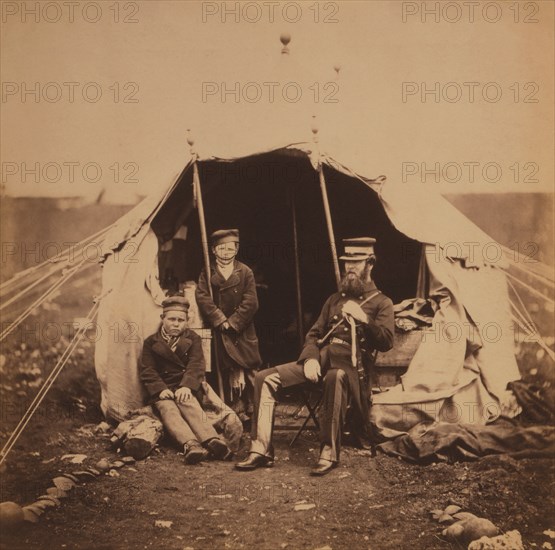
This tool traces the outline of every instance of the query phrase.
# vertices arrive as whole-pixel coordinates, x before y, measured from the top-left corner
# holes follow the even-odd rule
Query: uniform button
[[[364,298],[361,296],[359,296],[359,300],[362,300]]]
[[[334,315],[333,318],[333,320],[337,320],[338,319],[338,315]]]
[[[348,331],[349,330],[348,327],[344,327],[344,331]]]
[[[344,297],[345,297],[345,293],[341,293],[341,296]]]

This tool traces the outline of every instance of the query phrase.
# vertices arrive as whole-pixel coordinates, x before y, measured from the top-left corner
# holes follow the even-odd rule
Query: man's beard
[[[364,291],[365,284],[367,281],[369,272],[367,268],[365,268],[361,276],[356,275],[354,272],[349,272],[345,274],[341,281],[340,288],[341,286],[341,291],[350,297],[358,297],[362,295]]]

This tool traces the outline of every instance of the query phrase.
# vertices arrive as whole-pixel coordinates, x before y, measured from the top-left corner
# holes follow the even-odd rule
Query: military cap
[[[179,311],[188,312],[190,305],[189,300],[183,296],[177,295],[165,298],[162,303],[163,311],[165,313],[168,311]]]
[[[360,261],[368,259],[375,256],[374,245],[376,243],[376,239],[371,237],[359,237],[357,238],[353,238],[343,239],[344,251],[344,255],[339,258],[340,260],[347,261]]]
[[[221,229],[213,232],[211,236],[211,240],[212,246],[216,246],[223,243],[230,242],[234,242],[239,243],[239,229]]]

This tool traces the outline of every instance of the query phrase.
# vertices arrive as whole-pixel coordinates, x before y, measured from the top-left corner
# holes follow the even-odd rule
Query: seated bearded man
[[[394,333],[394,314],[392,301],[378,290],[370,277],[375,261],[374,247],[375,239],[369,237],[344,240],[346,254],[339,259],[345,261],[345,274],[341,283],[341,290],[328,298],[316,322],[307,334],[303,349],[298,360],[257,373],[255,379],[254,406],[250,452],[247,459],[234,465],[239,470],[250,470],[260,467],[273,465],[272,434],[276,395],[279,389],[305,383],[323,383],[323,396],[320,408],[320,454],[318,463],[311,471],[311,475],[325,475],[338,465],[342,432],[348,404],[351,406],[352,429],[361,441],[367,434],[369,392],[368,367],[374,350],[386,351],[392,348]]]

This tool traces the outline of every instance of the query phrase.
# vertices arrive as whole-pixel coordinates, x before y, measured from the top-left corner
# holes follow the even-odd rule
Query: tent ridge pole
[[[207,284],[211,298],[213,298],[213,292],[211,284],[211,273],[207,234],[203,201],[198,170],[197,157],[194,153],[193,160],[193,183],[194,193],[196,197],[200,228],[204,263],[205,272],[206,274]],[[220,368],[217,345],[214,339],[214,358],[215,368],[218,384],[219,396],[225,403],[223,383]],[[216,337],[213,334],[213,339]]]
[[[325,179],[323,171],[323,164],[319,159],[318,168],[319,179],[325,215],[329,241],[337,287],[339,291],[340,287],[340,283],[341,279],[336,245],[330,208]]]

